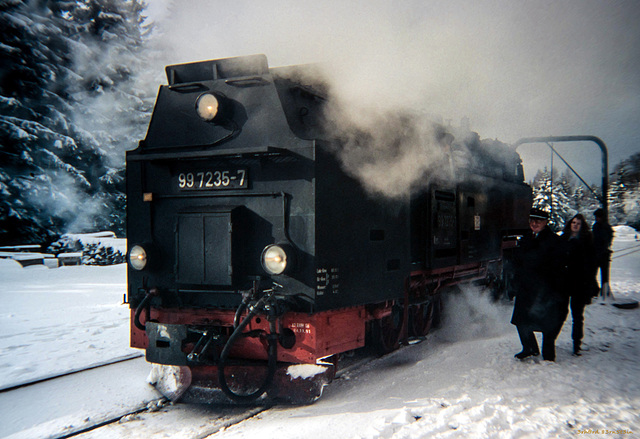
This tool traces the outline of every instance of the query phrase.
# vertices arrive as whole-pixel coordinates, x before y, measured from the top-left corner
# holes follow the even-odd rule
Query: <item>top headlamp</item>
[[[207,121],[211,121],[215,119],[219,112],[219,107],[220,107],[218,98],[214,94],[208,93],[204,93],[197,98],[196,105],[196,109],[197,113],[203,120]]]

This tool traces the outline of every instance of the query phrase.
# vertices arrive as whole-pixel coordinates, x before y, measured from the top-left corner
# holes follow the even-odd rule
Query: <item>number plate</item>
[[[244,189],[248,188],[248,173],[247,169],[217,169],[213,170],[201,170],[189,172],[183,172],[178,174],[176,180],[176,185],[179,190],[216,190],[239,189]]]

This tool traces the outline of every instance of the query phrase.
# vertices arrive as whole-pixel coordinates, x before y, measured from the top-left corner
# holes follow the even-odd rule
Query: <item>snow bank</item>
[[[23,273],[22,271],[23,267],[20,263],[13,259],[4,259],[0,258],[0,274],[19,274]]]
[[[61,265],[67,265],[70,263],[81,263],[85,265],[111,265],[124,263],[127,250],[127,244],[126,239],[121,239],[117,238],[114,232],[107,231],[85,234],[65,234],[57,241],[50,245],[49,251],[56,253],[61,262]],[[78,251],[80,251],[80,257],[78,257]]]
[[[66,234],[62,236],[72,241],[78,241],[81,245],[96,244],[106,247],[110,247],[121,252],[122,254],[126,254],[127,250],[127,244],[126,239],[121,238],[117,238],[114,232],[106,231],[108,232],[100,232],[84,234]]]
[[[640,232],[629,226],[621,226],[613,226],[614,232],[614,241],[639,241],[640,245]]]

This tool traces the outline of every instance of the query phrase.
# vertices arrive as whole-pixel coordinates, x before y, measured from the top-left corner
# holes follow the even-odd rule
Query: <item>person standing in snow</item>
[[[605,209],[599,208],[594,212],[595,220],[593,227],[593,234],[596,262],[597,266],[600,270],[600,281],[601,294],[603,298],[607,295],[606,287],[608,289],[609,277],[610,258],[611,252],[610,247],[612,242],[614,233],[612,228],[607,221]]]
[[[563,286],[565,261],[561,239],[548,226],[549,213],[532,207],[529,219],[530,233],[524,235],[514,253],[515,284],[516,290],[514,308],[511,321],[517,328],[523,350],[515,355],[519,360],[540,354],[534,331],[543,332],[542,352],[544,360],[555,361],[555,342],[568,313],[568,296],[563,293]]]
[[[590,303],[593,296],[597,294],[597,286],[595,278],[597,268],[593,243],[593,236],[583,215],[577,214],[565,225],[561,238],[565,242],[567,254],[567,285],[570,298],[570,307],[572,319],[572,335],[574,355],[580,355],[581,343],[584,334],[583,330],[584,322],[584,311],[586,304]]]

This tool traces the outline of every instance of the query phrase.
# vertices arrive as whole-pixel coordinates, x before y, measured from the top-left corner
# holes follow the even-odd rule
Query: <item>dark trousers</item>
[[[516,327],[523,347],[523,351],[536,353],[540,352],[534,332],[530,327],[520,325]],[[556,330],[548,331],[542,331],[543,337],[542,350],[543,360],[555,361],[555,342],[561,329]]]
[[[570,307],[572,319],[572,340],[579,345],[584,335],[584,311],[586,304],[583,299],[578,298],[571,296]]]

